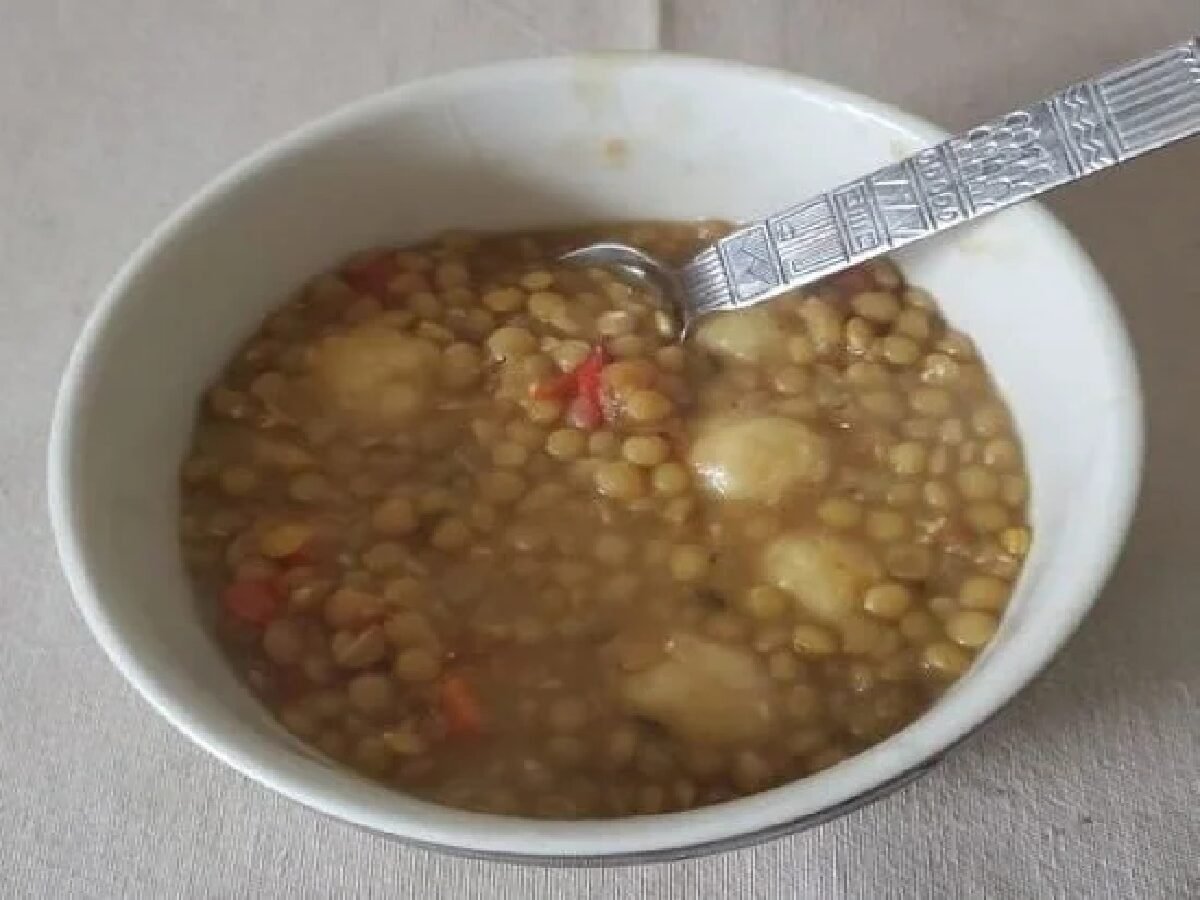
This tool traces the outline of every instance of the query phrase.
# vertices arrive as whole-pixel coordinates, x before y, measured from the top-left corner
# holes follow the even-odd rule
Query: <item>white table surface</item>
[[[1098,608],[1056,666],[1002,718],[928,777],[882,802],[810,832],[715,857],[651,867],[552,871],[459,860],[406,848],[311,813],[238,776],[198,750],[153,714],[103,657],[75,612],[56,562],[44,508],[43,457],[53,391],[76,331],[104,282],[148,230],[209,177],[263,141],[353,98],[428,73],[492,59],[597,47],[658,47],[785,65],[880,97],[959,129],[1111,64],[1200,31],[1200,0],[744,0],[342,0],[0,0],[0,732],[0,897],[713,897],[1198,897],[1200,888],[1200,411],[1188,396],[1200,380],[1200,142],[1172,149],[1051,201],[1092,253],[1122,301],[1140,356],[1150,403],[1149,467],[1132,541]]]

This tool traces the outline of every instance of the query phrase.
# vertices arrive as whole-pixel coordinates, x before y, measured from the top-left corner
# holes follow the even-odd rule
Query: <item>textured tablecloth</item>
[[[1120,568],[1094,614],[1054,668],[996,723],[925,779],[888,799],[820,828],[755,848],[677,864],[598,870],[544,870],[466,861],[409,849],[323,818],[254,785],[198,750],[151,712],[103,657],[75,612],[57,565],[44,509],[43,458],[53,391],[77,329],[108,276],[155,223],[216,172],[269,138],[354,98],[429,72],[500,58],[588,48],[662,47],[791,67],[884,98],[952,128],[964,127],[1119,61],[1200,31],[1200,0],[707,0],[292,0],[0,0],[0,735],[0,897],[705,897],[1198,897],[1200,890],[1200,412],[1189,396],[1200,380],[1200,141],[1162,153],[1050,201],[1091,251],[1121,299],[1140,354],[1150,403],[1149,468],[1133,536]]]

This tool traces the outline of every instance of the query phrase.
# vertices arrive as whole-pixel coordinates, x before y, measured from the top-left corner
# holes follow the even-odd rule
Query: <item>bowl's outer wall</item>
[[[634,820],[562,824],[491,818],[445,809],[395,795],[311,756],[274,725],[236,680],[204,630],[176,548],[176,468],[188,441],[197,396],[266,312],[315,273],[362,246],[416,239],[446,228],[516,228],[608,219],[749,218],[895,159],[938,137],[936,130],[887,107],[813,82],[760,70],[685,58],[628,56],[506,64],[435,79],[369,99],[288,137],[223,175],[157,230],[107,289],[72,358],[56,412],[50,459],[51,510],[63,563],[83,613],[109,655],[155,707],[200,744],[250,776],[319,809],[376,830],[471,852],[585,857],[663,851],[719,842],[821,813],[901,776],[956,741],[1011,697],[1047,662],[1085,613],[1115,560],[1131,514],[1141,463],[1141,396],[1127,341],[1106,288],[1072,239],[1038,206],[1018,208],[903,255],[906,273],[941,299],[949,318],[975,337],[1017,416],[1034,482],[1035,548],[996,643],[936,708],[900,735],[818,776],[714,809]]]

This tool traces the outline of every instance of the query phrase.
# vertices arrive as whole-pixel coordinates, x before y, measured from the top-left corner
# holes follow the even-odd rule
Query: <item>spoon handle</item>
[[[1200,37],[1057,92],[1050,97],[986,123],[726,236],[683,267],[682,282],[690,314],[749,306],[818,279],[1200,132]]]

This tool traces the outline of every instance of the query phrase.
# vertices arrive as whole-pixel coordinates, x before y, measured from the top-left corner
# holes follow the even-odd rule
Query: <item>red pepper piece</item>
[[[318,560],[316,541],[310,540],[296,550],[277,560],[284,568],[293,568],[314,565]]]
[[[276,676],[275,687],[279,700],[284,702],[296,699],[311,690],[311,683],[303,671],[298,668],[289,668],[278,672]]]
[[[456,737],[475,737],[483,732],[483,715],[479,702],[470,685],[461,675],[451,674],[446,677],[439,686],[439,699],[449,735]]]
[[[572,401],[568,409],[568,419],[574,427],[590,430],[598,428],[603,424],[605,419],[602,406],[597,398],[591,394],[580,393]]]
[[[831,283],[838,291],[849,294],[853,294],[869,290],[874,286],[874,279],[869,269],[864,266],[859,266],[831,276]]]
[[[596,345],[573,372],[581,391],[597,393],[600,387],[600,377],[603,369],[609,361],[607,352],[602,345]]]
[[[356,292],[372,295],[382,300],[387,297],[389,285],[399,272],[393,253],[383,253],[376,258],[344,272],[343,278]]]
[[[575,371],[577,394],[571,409],[573,419],[578,427],[592,429],[600,427],[605,420],[602,392],[602,370],[608,362],[608,356],[603,346],[597,345]]]
[[[602,372],[610,358],[602,345],[596,345],[573,371],[535,384],[531,387],[531,396],[537,399],[569,400],[568,418],[576,427],[594,429],[603,424],[605,418],[602,394]]]
[[[534,384],[531,389],[531,396],[535,399],[565,400],[573,395],[576,389],[576,380],[573,373],[567,373]]]
[[[244,622],[264,627],[278,614],[283,602],[283,597],[278,585],[267,579],[242,579],[227,586],[222,595],[222,602],[231,615]]]

